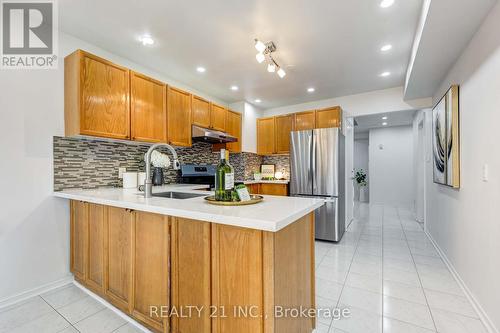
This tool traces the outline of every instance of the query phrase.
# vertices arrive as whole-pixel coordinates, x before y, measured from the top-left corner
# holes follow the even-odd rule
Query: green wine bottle
[[[226,156],[225,149],[221,149],[220,154],[220,161],[217,166],[215,178],[215,197],[217,201],[232,201],[232,193],[234,186],[234,172],[231,167],[226,161]]]

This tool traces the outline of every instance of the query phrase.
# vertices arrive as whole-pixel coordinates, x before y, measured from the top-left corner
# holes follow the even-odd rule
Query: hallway
[[[486,333],[486,330],[475,311],[419,224],[415,221],[410,211],[387,206],[362,204],[356,210],[356,217],[339,244],[316,241],[316,292],[317,308],[335,307],[351,309],[351,317],[338,320],[327,318],[319,318],[316,333],[367,333],[371,332],[404,333],[420,332],[459,333]]]

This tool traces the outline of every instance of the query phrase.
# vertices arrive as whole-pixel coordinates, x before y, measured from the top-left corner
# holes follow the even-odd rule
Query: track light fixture
[[[271,41],[265,43],[255,38],[255,47],[258,52],[256,55],[256,59],[258,63],[263,63],[267,58],[267,71],[271,73],[276,72],[280,78],[285,78],[286,74],[285,70],[279,66],[272,56],[272,53],[276,51],[276,45]]]

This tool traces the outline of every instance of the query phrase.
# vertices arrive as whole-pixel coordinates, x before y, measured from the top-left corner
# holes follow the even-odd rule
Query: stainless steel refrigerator
[[[324,199],[325,204],[315,212],[315,231],[316,239],[339,242],[345,231],[345,140],[344,136],[339,128],[327,128],[311,130],[291,132],[290,151],[290,196],[312,197]]]

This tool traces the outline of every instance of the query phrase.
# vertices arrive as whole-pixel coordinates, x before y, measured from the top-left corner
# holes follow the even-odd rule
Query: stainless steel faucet
[[[154,150],[160,147],[164,147],[170,150],[173,157],[173,161],[172,165],[174,170],[180,170],[180,165],[177,154],[173,147],[168,144],[162,143],[158,143],[151,146],[148,150],[145,155],[146,171],[146,177],[144,187],[144,198],[152,198],[152,191],[151,168],[151,155]]]

